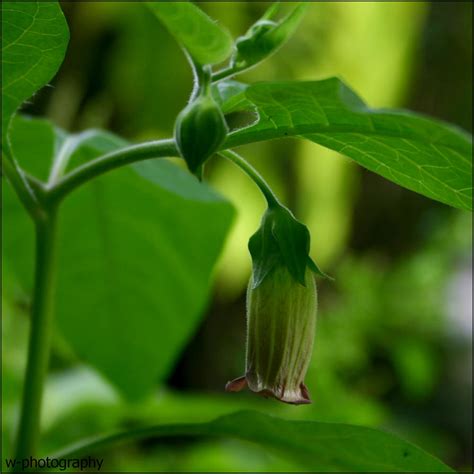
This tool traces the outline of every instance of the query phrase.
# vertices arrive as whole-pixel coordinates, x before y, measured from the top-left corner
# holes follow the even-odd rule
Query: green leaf
[[[255,65],[273,54],[290,38],[297,28],[301,21],[307,8],[307,4],[300,4],[286,17],[278,23],[270,21],[270,17],[275,13],[277,4],[273,4],[267,11],[262,18],[255,23],[247,32],[245,35],[236,40],[236,51],[232,59],[233,65],[240,70],[246,69]]]
[[[70,157],[67,160],[67,165],[65,170],[68,171],[101,155],[111,152],[129,144],[126,140],[111,133],[100,129],[91,129],[74,134],[68,134],[66,138],[61,145],[61,149],[57,153],[57,155],[66,154]]]
[[[97,369],[129,398],[138,398],[150,391],[153,385],[164,380],[201,319],[211,287],[211,275],[233,217],[233,208],[229,203],[183,170],[163,160],[152,160],[114,171],[85,185],[66,199],[61,209],[59,225],[59,266],[56,296],[56,320],[60,331],[81,358]],[[31,292],[32,250],[32,226],[9,188],[4,186],[4,260],[9,271],[14,273],[25,292]],[[50,130],[42,136],[37,130],[43,130],[44,121],[30,120],[32,134],[24,123],[21,127],[12,126],[12,144],[28,141],[31,146],[14,150],[21,165],[28,169],[39,158],[44,161],[47,150],[54,150],[54,132]],[[96,156],[114,145],[110,135],[95,131],[85,135],[84,147],[79,143],[71,157],[71,164],[77,164],[87,157],[92,158],[94,147]],[[43,141],[48,143],[40,157],[33,153]],[[160,185],[166,180],[166,188]]]
[[[64,243],[59,254],[61,261],[57,302],[58,322],[61,330],[82,358],[100,370],[127,395],[132,398],[141,396],[150,390],[155,381],[160,381],[169,373],[173,363],[200,320],[209,291],[211,271],[218,256],[231,221],[232,211],[230,205],[221,200],[203,201],[183,199],[138,176],[132,169],[120,169],[83,187],[68,199],[64,206],[61,222],[61,239]]]
[[[166,27],[169,31],[199,64],[213,64],[218,63],[226,59],[231,54],[233,42],[229,33],[210,18],[199,8],[195,5],[189,2],[147,2],[148,6],[157,17]]]
[[[244,91],[248,86],[247,84],[238,81],[232,80],[223,80],[212,84],[211,89],[213,97],[220,106],[227,103],[228,104],[230,99]]]
[[[63,60],[69,37],[67,24],[58,2],[2,2],[1,8],[2,16],[2,140],[3,146],[8,147],[6,138],[11,118],[21,104],[52,79]]]
[[[133,166],[136,172],[140,175],[164,189],[187,200],[211,203],[218,201],[222,201],[222,197],[210,187],[204,185],[193,175],[185,171],[176,165],[166,160],[161,159],[159,160],[150,160],[138,163]]]
[[[130,432],[119,433],[108,437],[100,437],[74,446],[59,453],[55,453],[54,457],[74,457],[88,455],[112,444],[132,440],[149,438],[181,436],[224,436],[252,442],[272,451],[277,455],[289,458],[300,465],[302,469],[314,472],[455,472],[442,462],[418,447],[390,433],[366,427],[344,424],[286,420],[251,411],[243,411],[221,417],[208,423],[180,425],[160,425]]]
[[[454,126],[405,111],[374,110],[369,108],[346,86],[337,77],[321,81],[259,83],[250,86],[244,91],[232,97],[223,108],[225,112],[244,110],[257,110],[260,119],[251,125],[230,134],[223,147],[227,148],[258,141],[289,136],[301,136],[348,156],[366,168],[402,186],[431,198],[461,209],[472,210],[472,137]]]
[[[66,136],[65,132],[56,127],[53,127],[49,121],[45,119],[35,118],[23,115],[15,115],[12,120],[10,127],[11,131],[9,139],[12,148],[21,160],[21,164],[26,164],[26,170],[32,175],[44,181],[47,181],[49,172],[51,157],[56,155],[61,147]],[[34,144],[34,153],[32,153],[32,144]],[[27,160],[23,159],[26,156],[31,157]]]

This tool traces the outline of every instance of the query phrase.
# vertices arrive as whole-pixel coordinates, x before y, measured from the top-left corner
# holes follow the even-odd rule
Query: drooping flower
[[[294,404],[304,404],[311,403],[310,395],[304,383],[304,379],[311,359],[315,332],[317,308],[317,290],[312,270],[306,269],[304,286],[293,277],[285,265],[279,264],[272,269],[258,286],[254,287],[252,277],[249,284],[247,295],[247,343],[245,375],[226,384],[226,391],[239,391],[246,386],[253,391],[267,397],[273,397],[283,402]]]

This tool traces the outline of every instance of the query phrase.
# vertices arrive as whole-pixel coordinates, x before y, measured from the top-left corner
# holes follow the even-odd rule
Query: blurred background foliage
[[[284,202],[309,226],[312,236],[312,255],[322,268],[335,277],[335,282],[319,281],[320,307],[315,351],[307,382],[315,403],[295,408],[248,394],[223,394],[225,382],[243,372],[245,337],[245,290],[251,267],[246,242],[257,227],[265,204],[252,183],[234,167],[216,157],[208,168],[207,179],[236,205],[238,216],[216,271],[215,290],[199,329],[185,349],[165,387],[160,386],[149,399],[132,404],[121,399],[114,389],[91,369],[80,364],[58,333],[55,343],[45,402],[43,453],[51,452],[63,444],[94,433],[155,423],[207,420],[241,408],[252,408],[290,418],[361,424],[389,429],[413,441],[460,470],[471,468],[472,426],[471,216],[403,189],[364,170],[342,156],[311,143],[291,139],[242,147],[241,152],[261,171]],[[373,107],[404,107],[455,123],[472,133],[472,3],[364,2],[314,2],[295,36],[278,54],[240,78],[245,81],[318,79],[338,75]],[[33,115],[45,115],[58,125],[73,132],[90,127],[106,128],[133,141],[171,136],[174,117],[186,103],[193,81],[187,62],[173,39],[144,6],[123,2],[67,2],[62,4],[72,34],[67,57],[52,85],[39,92],[24,111]],[[134,471],[159,470],[199,471],[292,470],[299,466],[240,441],[175,439],[167,443],[148,441],[103,453],[109,469]],[[29,299],[14,290],[12,298],[3,297],[3,452],[10,452],[25,361]],[[199,5],[238,37],[262,14],[268,4],[257,2],[212,2]]]

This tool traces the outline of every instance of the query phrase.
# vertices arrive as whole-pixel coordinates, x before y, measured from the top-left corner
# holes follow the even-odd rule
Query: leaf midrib
[[[370,135],[389,138],[395,138],[408,140],[425,145],[443,146],[458,153],[467,152],[468,144],[465,148],[437,141],[426,140],[408,133],[404,134],[394,131],[384,131],[382,132],[357,128],[349,126],[341,126],[335,125],[325,126],[321,124],[315,125],[303,125],[296,127],[283,126],[273,129],[272,128],[258,129],[259,122],[255,122],[247,127],[241,128],[230,133],[224,145],[224,148],[234,147],[271,139],[278,139],[292,137],[309,138],[305,135],[316,134],[357,134]],[[279,134],[275,137],[274,130],[278,130]],[[252,137],[249,141],[248,137]],[[286,132],[292,132],[291,134]]]

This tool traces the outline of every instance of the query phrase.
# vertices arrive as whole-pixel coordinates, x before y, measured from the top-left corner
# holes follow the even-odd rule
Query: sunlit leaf
[[[339,79],[333,78],[324,81],[259,83],[250,86],[239,94],[232,96],[224,107],[225,112],[256,109],[260,119],[250,126],[231,133],[224,147],[231,147],[263,140],[292,136],[301,136],[348,156],[366,168],[402,186],[431,198],[461,209],[472,210],[472,138],[466,133],[451,125],[406,111],[375,110],[369,108],[346,86]]]
[[[211,19],[197,6],[189,2],[146,2],[151,10],[177,40],[199,64],[212,64],[220,62],[226,59],[230,54],[232,50],[232,39],[228,32]]]

